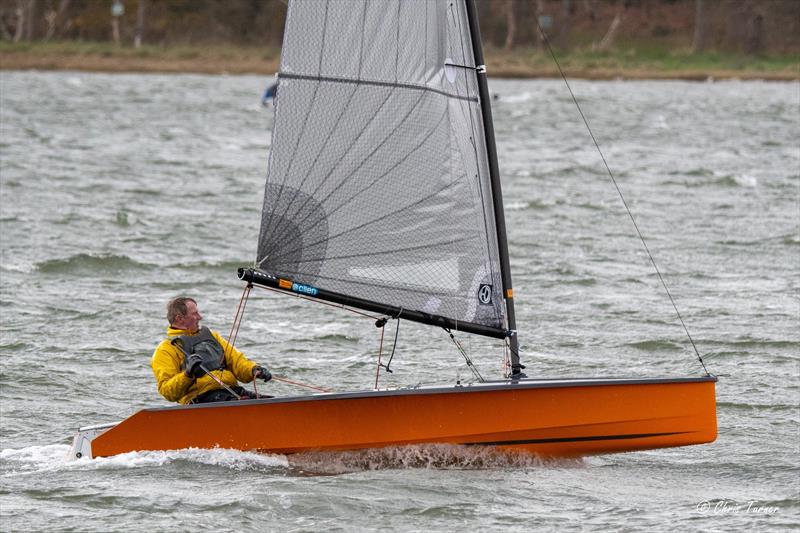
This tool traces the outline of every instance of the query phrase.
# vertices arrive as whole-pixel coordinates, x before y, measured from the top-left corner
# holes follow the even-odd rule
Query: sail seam
[[[340,83],[366,85],[384,87],[396,87],[439,94],[449,98],[475,102],[479,101],[477,97],[463,96],[424,85],[397,82],[395,83],[361,79],[355,80],[351,78],[327,76],[319,76],[288,73],[282,72],[278,74],[279,79],[282,78],[321,82]]]

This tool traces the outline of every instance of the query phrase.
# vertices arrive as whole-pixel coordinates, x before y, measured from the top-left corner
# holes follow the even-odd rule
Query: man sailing
[[[185,404],[190,404],[256,398],[255,394],[239,386],[239,382],[248,383],[258,378],[268,381],[273,377],[267,368],[249,360],[239,351],[229,344],[216,332],[198,325],[203,318],[194,299],[187,297],[178,297],[167,303],[167,318],[169,325],[166,338],[155,349],[151,363],[159,393],[168,400]]]

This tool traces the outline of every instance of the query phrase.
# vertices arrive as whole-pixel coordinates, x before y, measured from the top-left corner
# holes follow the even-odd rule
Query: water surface
[[[142,407],[164,405],[155,388],[148,359],[164,332],[164,301],[179,293],[196,296],[209,326],[228,334],[242,288],[234,272],[254,259],[272,116],[258,104],[266,79],[245,76],[121,75],[3,71],[0,75],[0,514],[4,530],[142,531],[195,529],[450,531],[457,529],[528,531],[535,528],[729,530],[790,528],[798,523],[800,396],[800,89],[797,83],[573,82],[573,88],[709,370],[718,375],[719,440],[710,445],[555,462],[506,457],[442,446],[286,458],[221,450],[134,453],[107,459],[66,462],[69,439],[77,426],[120,420]],[[506,208],[523,361],[535,376],[702,375],[702,369],[562,81],[493,80],[491,88]],[[253,359],[267,363],[277,375],[337,390],[371,387],[379,334],[369,320],[293,298],[255,291],[237,344]],[[444,333],[404,322],[391,373],[381,385],[399,386],[470,379],[469,369]],[[485,377],[501,374],[502,347],[476,337],[460,338]],[[303,393],[286,385],[270,384],[272,394]]]

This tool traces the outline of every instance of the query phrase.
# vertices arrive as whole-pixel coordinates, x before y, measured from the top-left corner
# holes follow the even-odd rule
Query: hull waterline
[[[547,457],[570,457],[708,443],[716,440],[715,376],[705,378],[581,380],[526,380],[443,387],[324,394],[142,410],[116,425],[87,427],[77,434],[71,457],[100,457],[135,451],[217,447],[282,454],[321,450],[351,450],[431,443],[497,447],[502,450],[517,450]]]

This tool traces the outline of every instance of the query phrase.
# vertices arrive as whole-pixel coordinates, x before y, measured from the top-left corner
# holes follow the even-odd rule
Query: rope
[[[252,283],[248,283],[245,288],[239,302],[228,339],[228,345],[229,349],[225,354],[226,358],[230,354],[230,350],[233,350],[243,317],[245,308],[251,291],[253,286]]]
[[[382,348],[383,344],[385,329],[385,323],[381,328],[379,348],[379,352],[378,357],[376,369],[375,384],[374,388],[377,390],[378,388],[378,384],[381,365]]]
[[[379,349],[379,353],[376,370],[376,376],[375,389],[378,389],[378,379],[381,367],[385,368],[388,373],[394,373],[390,368],[391,363],[395,354],[398,339],[400,324],[400,319],[398,318],[402,313],[402,309],[396,314],[397,323],[393,345],[391,354],[386,365],[381,364],[382,347],[384,338],[385,326],[389,319],[389,317],[382,318],[376,321],[376,327],[381,327],[381,333]]]
[[[652,255],[631,211],[599,145],[577,100],[565,75],[558,61],[550,43],[538,20],[536,20],[537,26],[558,69],[586,127],[609,175],[617,191],[652,264],[665,291],[692,346],[706,374],[710,375],[682,317],[665,281]]]
[[[229,338],[228,346],[231,351],[234,347],[243,318],[247,302],[248,302],[250,293],[253,287],[253,283],[248,283],[245,288],[237,308]],[[286,383],[323,392],[331,392],[331,390],[290,380],[273,375],[272,379]],[[253,383],[254,391],[258,399],[259,397],[257,383],[257,379],[253,378]]]
[[[228,338],[228,351],[226,351],[226,359],[234,348],[243,318],[246,305],[249,299],[249,295],[253,286],[252,283],[248,283],[245,288],[239,302],[233,322],[230,334]],[[253,383],[254,391],[256,398],[260,398],[257,388],[256,380],[254,376]]]
[[[395,318],[397,319],[397,323],[394,341],[391,354],[389,359],[385,367],[387,372],[392,373],[392,370],[390,368],[391,363],[394,356],[398,339],[400,324],[400,318]],[[397,316],[399,316],[402,312],[402,308]]]
[[[294,381],[284,378],[273,375],[272,379],[278,381],[290,384],[315,390],[322,392],[332,392],[332,390],[307,384],[302,383]]]

